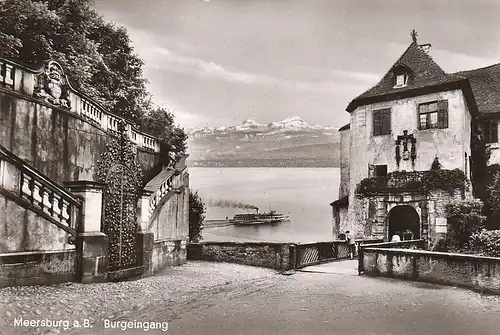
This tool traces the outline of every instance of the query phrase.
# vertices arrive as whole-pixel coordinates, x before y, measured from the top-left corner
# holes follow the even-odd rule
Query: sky
[[[239,124],[249,118],[265,123],[298,116],[308,123],[339,127],[349,122],[349,114],[344,110],[351,100],[377,83],[411,42],[410,32],[414,29],[418,32],[418,44],[432,43],[432,57],[447,73],[486,66],[500,62],[500,1],[493,0],[207,0],[95,0],[96,10],[107,19],[127,28],[135,51],[145,62],[144,73],[155,102],[173,111],[178,123],[185,128]]]

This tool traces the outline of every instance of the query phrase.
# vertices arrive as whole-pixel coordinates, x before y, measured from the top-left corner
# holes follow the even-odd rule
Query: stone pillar
[[[144,268],[143,276],[148,276],[153,274],[153,255],[154,237],[154,233],[150,231],[149,222],[149,201],[154,192],[145,190],[143,190],[138,204],[138,229],[136,242],[138,258]]]
[[[65,187],[76,196],[83,200],[82,213],[82,217],[77,232],[76,244],[77,254],[77,279],[83,283],[93,283],[106,281],[108,269],[108,238],[101,230],[102,204],[102,196],[104,185],[93,181],[75,181],[63,183]]]

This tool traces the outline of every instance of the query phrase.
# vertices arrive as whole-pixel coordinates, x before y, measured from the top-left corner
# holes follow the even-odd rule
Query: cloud
[[[221,65],[211,61],[207,61],[200,58],[180,55],[164,47],[155,47],[154,52],[158,55],[158,59],[155,63],[156,67],[168,70],[174,72],[187,73],[207,78],[213,78],[229,82],[258,85],[273,86],[291,90],[300,90],[324,92],[331,91],[352,86],[358,87],[359,84],[346,83],[344,80],[334,80],[310,81],[296,80],[285,78],[280,78],[264,74],[230,70]],[[368,80],[373,81],[375,75],[356,72],[336,71],[340,74],[364,81]]]
[[[432,56],[438,65],[439,65],[447,72],[454,72],[479,68],[487,66],[498,63],[500,60],[499,54],[495,56],[487,57],[482,57],[459,53],[447,50],[433,49],[432,52]]]

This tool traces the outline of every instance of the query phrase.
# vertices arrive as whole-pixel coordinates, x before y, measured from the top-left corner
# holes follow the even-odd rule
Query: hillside
[[[188,144],[190,156],[188,162],[191,166],[215,166],[240,167],[249,166],[254,167],[263,166],[268,167],[272,166],[291,167],[337,167],[339,163],[339,135],[337,129],[317,125],[311,126],[298,117],[294,117],[266,124],[259,123],[253,120],[245,120],[240,125],[225,127],[217,127],[197,129],[188,131],[189,137]]]

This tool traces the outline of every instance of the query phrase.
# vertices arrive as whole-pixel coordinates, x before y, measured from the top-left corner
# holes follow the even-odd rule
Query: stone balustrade
[[[167,195],[167,193],[172,191],[173,189],[173,181],[174,173],[173,170],[161,184],[158,188],[156,192],[152,195],[149,201],[149,213],[148,218],[150,218],[152,214],[159,204],[161,199],[165,196]]]
[[[34,70],[5,59],[0,58],[0,89],[6,89],[44,102],[69,111],[78,115],[88,122],[107,131],[113,135],[119,136],[118,125],[123,118],[104,110],[104,108],[90,98],[72,88],[67,79],[61,66],[56,61],[48,61],[40,70]],[[136,125],[129,121],[125,120],[126,125],[125,128],[126,133],[131,142],[143,149],[154,152],[160,152],[160,147],[159,140],[153,136],[144,133],[138,130]]]
[[[48,215],[63,229],[75,236],[78,228],[78,223],[82,205],[80,201],[64,188],[45,177],[35,169],[22,160],[18,158],[0,145],[0,167],[1,187],[28,201],[33,206]]]

